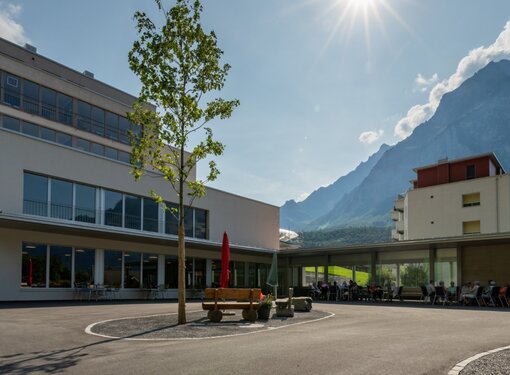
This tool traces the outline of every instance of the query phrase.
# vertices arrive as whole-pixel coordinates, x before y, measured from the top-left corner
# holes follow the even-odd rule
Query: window
[[[118,156],[118,151],[115,149],[109,147],[105,147],[105,156],[108,158],[112,159],[117,160]]]
[[[46,269],[47,245],[23,244],[22,247],[22,258],[21,287],[46,287]]]
[[[97,155],[104,156],[105,152],[105,147],[102,145],[95,143],[92,142],[90,146],[90,152],[91,152]]]
[[[158,285],[158,255],[154,254],[143,254],[143,282],[142,287],[149,288],[156,288]]]
[[[72,253],[72,248],[68,247],[56,246],[50,246],[50,253],[49,276],[50,288],[67,288],[71,287],[71,275]]]
[[[245,286],[245,263],[243,262],[235,262],[234,265],[234,273],[233,277],[234,281],[234,285],[235,287],[244,288]]]
[[[80,101],[78,101],[78,112],[77,125],[78,129],[88,131],[90,131],[91,121],[91,106],[87,103]]]
[[[65,146],[72,147],[72,136],[64,133],[58,132],[57,133],[56,138],[56,142],[60,144]]]
[[[479,220],[477,221],[471,221],[463,222],[463,234],[475,234],[480,233],[480,222]]]
[[[51,179],[51,217],[57,218],[61,219],[72,220],[73,202],[73,183],[65,181],[56,179]]]
[[[71,125],[73,124],[73,99],[66,95],[59,93],[57,95],[58,118],[58,121],[64,124]]]
[[[107,111],[105,114],[106,132],[106,137],[116,141],[119,139],[119,128],[118,117],[117,115]]]
[[[74,219],[81,222],[94,223],[96,222],[96,216],[95,212],[96,204],[96,189],[90,186],[77,184],[75,186],[75,191],[76,195],[75,200],[75,215]]]
[[[13,75],[7,73],[3,73],[3,102],[14,107],[19,108],[21,99],[20,98],[20,91],[19,78]]]
[[[141,229],[141,198],[139,197],[129,195],[125,195],[125,202],[124,225],[125,228],[136,229]]]
[[[106,250],[104,253],[104,284],[112,287],[119,288],[122,282],[122,252],[118,251]]]
[[[207,211],[205,210],[199,209],[195,209],[195,238],[206,239],[207,239]]]
[[[212,284],[213,287],[218,287],[220,286],[221,266],[221,260],[212,260],[212,272],[211,276]],[[231,280],[229,278],[229,285]]]
[[[41,89],[41,116],[56,122],[57,118],[56,101],[57,93],[53,90],[43,87]]]
[[[86,140],[79,138],[75,138],[75,143],[74,148],[84,151],[89,152],[90,150],[90,142]]]
[[[74,280],[76,284],[85,284],[89,285],[94,283],[95,265],[95,249],[86,249],[76,248],[75,251],[75,266],[74,270],[75,274],[75,278]]]
[[[123,117],[119,117],[119,141],[125,144],[130,144],[130,141],[128,133],[130,129],[130,121]]]
[[[22,122],[22,133],[32,136],[37,137],[39,136],[39,128],[37,125],[23,121]]]
[[[23,83],[23,110],[29,113],[35,114],[39,115],[39,85],[34,83],[30,81],[24,80]]]
[[[178,288],[178,257],[170,255],[165,255],[165,288]]]
[[[125,163],[130,163],[130,154],[126,152],[120,151],[118,151],[118,160]]]
[[[178,233],[178,221],[177,217],[178,213],[178,205],[171,203],[165,202],[167,208],[165,211],[165,233],[168,234],[177,235]]]
[[[121,227],[122,225],[122,215],[123,211],[122,194],[117,192],[111,191],[106,190],[104,194],[104,208],[105,212],[104,223],[105,225]]]
[[[480,205],[480,193],[470,193],[472,194],[468,194],[462,195],[462,197],[463,207],[478,206]]]
[[[185,207],[184,210],[184,222],[185,236],[188,237],[193,237],[194,232],[193,228],[194,224],[194,213],[192,208],[190,207]]]
[[[141,254],[138,252],[124,252],[124,288],[140,288],[141,264],[140,265]]]
[[[3,116],[3,127],[7,129],[19,132],[20,130],[20,121],[17,119],[11,117],[5,116]]]
[[[24,173],[23,212],[27,214],[43,216],[47,216],[48,214],[47,210],[48,206],[48,178],[30,173]]]
[[[54,130],[42,127],[40,127],[40,137],[43,139],[53,142],[55,142],[56,138],[56,133]]]
[[[105,117],[104,110],[101,109],[94,106],[93,105],[91,109],[92,127],[92,133],[96,134],[99,136],[104,136],[105,132]]]
[[[469,165],[467,166],[466,167],[466,179],[474,179],[476,176],[476,172],[475,165]]]
[[[157,202],[150,198],[143,198],[143,230],[148,231],[154,232],[158,232],[158,216],[159,206]]]

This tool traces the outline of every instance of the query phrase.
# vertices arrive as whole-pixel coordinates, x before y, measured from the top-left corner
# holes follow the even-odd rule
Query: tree
[[[165,10],[161,0],[155,0],[158,9],[165,19],[160,29],[144,12],[137,11],[134,16],[139,39],[135,41],[129,55],[130,68],[140,79],[142,85],[138,101],[133,104],[133,110],[128,116],[131,121],[142,126],[141,135],[132,135],[132,173],[137,181],[142,177],[148,168],[159,172],[177,194],[178,210],[171,210],[178,220],[178,324],[186,324],[185,301],[185,239],[184,222],[185,208],[191,206],[194,199],[205,196],[205,183],[216,179],[219,173],[214,161],[209,161],[209,173],[205,180],[190,181],[189,176],[197,162],[211,156],[221,156],[225,145],[213,139],[213,131],[206,125],[215,118],[224,119],[230,117],[235,107],[239,105],[239,100],[212,99],[203,104],[205,93],[209,97],[223,88],[230,65],[219,65],[223,52],[217,45],[215,32],[205,33],[200,23],[202,8],[200,1],[178,0],[169,11]],[[190,137],[200,133],[202,138],[189,152],[185,151],[191,143]],[[151,191],[152,198],[164,205],[162,196],[157,192]]]

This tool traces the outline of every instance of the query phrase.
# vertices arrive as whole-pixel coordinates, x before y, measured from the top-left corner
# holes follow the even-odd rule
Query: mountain
[[[325,187],[321,187],[310,194],[305,200],[298,202],[291,200],[287,201],[280,209],[280,227],[295,230],[301,230],[309,225],[309,223],[331,211],[335,205],[343,196],[351,191],[361,183],[368,175],[373,167],[390,147],[384,143],[375,154],[370,156],[368,160],[359,164],[356,168],[345,176],[341,177],[332,184]]]
[[[350,226],[386,226],[390,224],[389,213],[393,206],[396,196],[410,188],[409,181],[416,177],[413,168],[434,163],[443,158],[456,159],[494,151],[504,168],[510,165],[510,91],[510,61],[503,60],[498,62],[491,62],[455,90],[444,95],[433,117],[416,128],[410,136],[386,151],[359,185],[341,198],[329,212],[311,222],[308,227],[323,228],[330,228]]]

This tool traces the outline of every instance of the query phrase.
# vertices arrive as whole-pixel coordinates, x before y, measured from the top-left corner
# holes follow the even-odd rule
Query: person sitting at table
[[[368,288],[369,293],[372,299],[375,301],[376,301],[378,297],[382,302],[383,296],[383,289],[380,285],[373,283],[374,284],[370,284],[370,285]]]
[[[508,301],[505,301],[506,297],[507,290],[510,284],[506,283],[500,289],[499,293],[499,297],[501,300],[506,302],[508,306]]]
[[[426,287],[428,295],[428,296],[430,300],[431,304],[432,303],[436,294],[435,285],[433,280],[430,280],[429,285],[428,283]]]
[[[455,284],[452,280],[450,283],[450,287],[447,288],[447,294],[449,301],[454,302],[452,301],[457,301],[458,296],[457,295],[457,287],[456,289]]]
[[[477,281],[476,280],[474,284],[472,287],[469,291],[470,292],[462,294],[462,300],[464,304],[470,304],[472,300],[475,300],[478,289],[479,287],[480,289],[480,283]],[[469,286],[472,283],[468,283]]]

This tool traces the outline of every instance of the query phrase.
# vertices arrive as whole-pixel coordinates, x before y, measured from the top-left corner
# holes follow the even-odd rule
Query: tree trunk
[[[185,281],[186,277],[185,256],[185,238],[184,225],[180,224],[178,231],[178,324],[186,324],[186,286]]]

